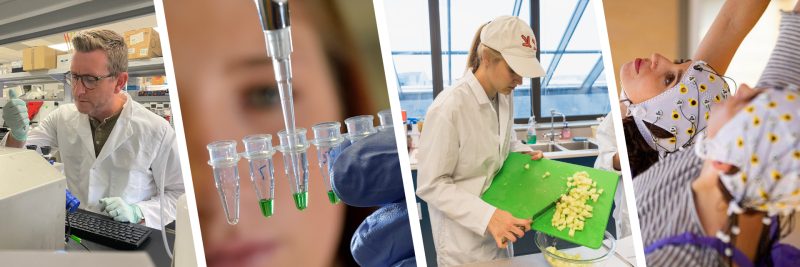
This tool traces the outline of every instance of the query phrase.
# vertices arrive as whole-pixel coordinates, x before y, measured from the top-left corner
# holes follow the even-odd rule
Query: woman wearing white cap
[[[530,27],[518,17],[502,16],[482,26],[476,34],[468,57],[467,70],[462,78],[450,88],[439,94],[427,111],[425,129],[422,133],[419,155],[417,195],[428,203],[438,264],[444,266],[491,260],[505,255],[507,241],[514,242],[530,229],[531,220],[515,218],[508,212],[495,208],[480,198],[511,151],[521,152],[531,155],[532,159],[541,159],[542,151],[535,151],[516,140],[513,128],[513,90],[526,78],[541,77],[544,72],[536,57],[536,40]]]
[[[800,266],[800,253],[795,244],[783,244],[779,241],[792,230],[794,212],[800,209],[800,89],[800,11],[800,1],[792,12],[784,12],[776,46],[756,87],[763,90],[754,90],[744,85],[730,98],[714,108],[710,115],[707,133],[698,136],[694,149],[683,150],[658,162],[633,181],[643,242],[648,266],[763,266]]]

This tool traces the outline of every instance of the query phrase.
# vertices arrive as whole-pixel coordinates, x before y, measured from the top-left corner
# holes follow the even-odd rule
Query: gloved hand
[[[416,266],[407,208],[404,196],[402,177],[394,133],[390,131],[384,131],[365,138],[343,150],[334,163],[332,183],[333,189],[343,202],[353,206],[365,207],[374,206],[382,206],[362,222],[351,240],[351,251],[357,263],[362,266]]]
[[[66,191],[66,210],[70,213],[72,213],[76,211],[80,204],[80,202],[78,198],[77,198],[73,195],[71,193],[67,188]]]
[[[139,223],[143,219],[143,215],[140,208],[136,204],[132,205],[125,202],[122,198],[118,197],[111,197],[107,198],[100,199],[100,203],[103,205],[102,209],[117,221],[124,222]]]
[[[3,119],[6,125],[10,130],[11,135],[18,141],[25,141],[27,138],[27,132],[29,127],[30,121],[28,117],[27,105],[23,100],[19,99],[15,91],[13,90],[9,90],[10,94],[9,95],[10,100],[7,102],[3,108]]]

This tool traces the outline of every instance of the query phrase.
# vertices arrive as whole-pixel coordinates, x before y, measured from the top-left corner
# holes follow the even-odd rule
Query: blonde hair
[[[102,50],[106,55],[108,61],[107,66],[110,75],[116,75],[123,72],[127,72],[128,65],[127,50],[127,46],[123,37],[114,31],[106,30],[87,30],[79,33],[72,38],[72,43],[76,51],[85,53],[92,52],[96,50]]]
[[[467,69],[472,69],[472,72],[475,72],[480,66],[481,61],[484,56],[492,62],[496,62],[502,59],[502,55],[497,51],[493,49],[482,44],[480,36],[482,31],[484,27],[491,22],[488,22],[481,25],[478,29],[473,38],[471,47],[468,54]]]

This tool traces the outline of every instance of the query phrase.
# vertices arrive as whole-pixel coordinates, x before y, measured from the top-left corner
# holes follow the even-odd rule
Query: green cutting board
[[[483,195],[482,199],[493,206],[506,211],[519,218],[531,218],[540,211],[548,207],[532,224],[533,229],[573,243],[595,249],[601,247],[619,177],[616,173],[558,161],[546,159],[531,161],[529,155],[518,153],[510,153],[503,166],[493,180],[489,188]],[[567,178],[579,171],[586,171],[593,180],[597,182],[597,188],[605,190],[596,203],[590,203],[593,207],[593,217],[586,220],[583,231],[576,231],[574,237],[569,237],[567,227],[561,232],[551,226],[552,217],[555,211],[555,207],[549,205],[567,192]],[[545,172],[550,172],[550,177],[542,177]],[[530,165],[528,171],[524,167],[525,163]]]

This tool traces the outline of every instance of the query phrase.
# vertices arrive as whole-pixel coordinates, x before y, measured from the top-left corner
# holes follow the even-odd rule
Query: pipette
[[[295,120],[293,104],[292,87],[291,55],[292,49],[291,32],[288,0],[255,0],[256,5],[262,28],[264,32],[267,46],[267,55],[272,58],[273,67],[281,101],[285,130],[289,138],[287,147],[295,147],[299,140],[295,140]],[[288,153],[283,156],[288,156],[291,167],[292,177],[302,177],[302,172],[300,154],[305,155],[305,153]],[[307,189],[307,184],[303,184],[302,187]]]

